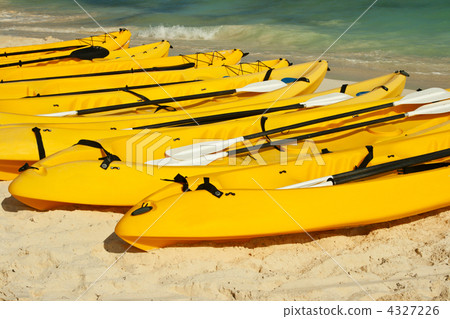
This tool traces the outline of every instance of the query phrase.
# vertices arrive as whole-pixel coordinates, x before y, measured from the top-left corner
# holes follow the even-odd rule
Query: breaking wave
[[[221,30],[224,26],[200,27],[191,27],[179,25],[171,26],[167,26],[160,25],[156,26],[151,26],[148,28],[137,32],[137,37],[147,38],[145,37],[154,38],[168,39],[183,40],[213,40],[217,39],[217,35]]]

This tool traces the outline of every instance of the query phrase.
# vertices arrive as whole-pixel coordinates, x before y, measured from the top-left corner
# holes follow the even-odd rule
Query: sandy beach
[[[47,212],[33,211],[10,196],[7,190],[9,182],[0,182],[0,239],[2,244],[0,260],[0,300],[75,300],[81,296],[80,300],[368,300],[372,297],[377,300],[448,300],[450,284],[449,263],[450,236],[448,232],[450,221],[449,208],[391,222],[342,230],[311,233],[316,242],[304,234],[255,239],[247,242],[203,243],[187,246],[182,245],[146,252],[132,248],[124,254],[129,246],[113,233],[114,227],[124,210],[93,207],[70,206]],[[350,274],[348,275],[324,252],[322,248]],[[112,265],[110,269],[87,291],[85,290]],[[353,280],[357,281],[365,291],[358,287]]]
[[[314,241],[304,234],[255,239],[245,242],[212,243],[208,242],[186,246],[182,245],[146,252],[131,248],[114,234],[114,227],[126,209],[71,205],[47,212],[38,212],[17,201],[8,192],[9,182],[0,181],[0,300],[121,300],[372,300],[448,300],[450,285],[449,259],[450,253],[450,207],[401,220],[349,229],[312,233]],[[318,90],[323,90],[341,85],[344,81],[327,79]],[[12,38],[4,46],[24,43],[24,39]],[[43,39],[28,39],[27,44],[39,43]]]

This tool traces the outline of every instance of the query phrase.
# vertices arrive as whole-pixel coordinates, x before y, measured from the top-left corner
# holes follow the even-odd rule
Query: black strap
[[[99,160],[103,160],[102,164],[100,166],[101,168],[106,170],[113,161],[121,161],[121,159],[117,156],[109,152],[99,143],[95,141],[82,139],[77,143],[74,145],[81,145],[100,149],[104,152],[106,156],[104,157],[99,158]]]
[[[39,170],[39,168],[31,166],[27,163],[26,162],[23,166],[18,169],[19,172],[21,172],[25,171],[29,169],[32,169]]]
[[[375,87],[372,91],[376,89],[380,88],[386,91],[389,91],[389,88],[383,85]]]
[[[310,80],[308,78],[304,77],[301,77],[297,79],[297,81],[301,81],[305,82],[310,83]]]
[[[269,69],[265,74],[263,81],[265,81],[269,80],[270,77],[273,70],[274,69],[270,68]]]
[[[46,157],[45,149],[44,148],[42,137],[40,131],[42,130],[37,127],[35,127],[31,130],[34,132],[37,144],[39,155],[39,159],[42,159]]]
[[[182,184],[182,190],[183,192],[192,191],[189,189],[189,185],[187,180],[186,177],[185,177],[178,173],[174,178],[173,180],[169,179],[162,179],[160,180],[174,182],[181,184]]]
[[[204,177],[204,183],[198,186],[199,187],[195,190],[205,190],[209,192],[214,196],[218,198],[220,198],[223,194],[223,192],[222,192],[215,187],[215,186],[210,183],[210,178],[208,177]]]
[[[177,111],[177,109],[175,107],[171,106],[156,104],[154,104],[158,106],[157,107],[154,112],[154,113],[158,112],[158,111],[163,109],[164,110],[171,112]]]
[[[133,91],[126,89],[124,89],[124,91],[133,95],[140,98],[143,101],[151,101],[146,97],[145,96]]]
[[[348,84],[343,84],[340,89],[340,93],[345,93],[345,92],[347,88]]]
[[[369,145],[366,146],[368,153],[364,158],[360,164],[360,165],[355,167],[355,169],[359,169],[367,167],[367,166],[373,158],[373,146]]]
[[[450,166],[450,162],[441,162],[443,163],[439,163],[423,164],[409,167],[405,167],[398,170],[399,175],[400,174],[407,174],[426,171],[439,168],[446,167]]]
[[[262,131],[263,132],[265,132],[266,131],[265,126],[265,124],[268,118],[262,115],[260,123]],[[282,151],[280,146],[277,145],[273,145],[274,148],[281,152]],[[265,135],[266,140],[270,143],[271,141],[270,137],[267,135]]]

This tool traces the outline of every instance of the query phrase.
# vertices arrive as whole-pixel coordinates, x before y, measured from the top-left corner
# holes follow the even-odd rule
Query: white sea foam
[[[90,35],[99,34],[103,33],[103,30],[99,28],[90,28],[82,27],[78,28],[72,27],[56,27],[52,29],[52,33],[63,34],[83,34]],[[47,27],[29,26],[10,26],[2,28],[5,31],[20,31],[24,33],[24,36],[28,32],[33,32],[47,34],[49,33]],[[119,30],[114,28],[107,28],[106,31],[110,32]]]
[[[13,23],[34,23],[38,22],[49,21],[51,17],[51,16],[43,14],[44,15],[38,15],[27,13],[19,12],[8,10],[1,10],[0,13],[0,22]]]
[[[82,14],[72,15],[60,15],[38,14],[23,12],[16,11],[12,10],[0,10],[0,23],[3,27],[30,26],[50,23],[54,25],[59,24],[67,26],[69,22],[70,23],[76,22],[81,20],[86,19],[86,15]],[[47,33],[48,31],[48,25],[47,27]]]
[[[132,28],[135,34],[138,38],[145,39],[151,38],[153,39],[215,41],[225,41],[233,43],[236,46],[242,45],[249,49],[264,48],[270,48],[280,50],[295,50],[302,46],[317,47],[324,42],[328,43],[329,36],[315,32],[306,27],[283,25],[275,25],[271,26],[260,24],[252,25],[228,25],[197,27],[181,26],[183,25],[170,26],[158,25],[145,28],[138,27]]]
[[[217,39],[217,35],[222,28],[222,26],[202,27],[191,27],[178,25],[174,26],[167,26],[159,25],[157,26],[151,26],[143,30],[139,30],[137,33],[137,37],[145,38],[149,37],[152,38],[156,38],[177,40],[213,40]]]

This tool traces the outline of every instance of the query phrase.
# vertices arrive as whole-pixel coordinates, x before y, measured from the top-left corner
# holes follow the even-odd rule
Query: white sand
[[[133,248],[123,255],[128,246],[113,234],[114,226],[121,216],[120,210],[114,212],[96,207],[81,208],[76,206],[49,212],[36,212],[12,198],[7,191],[8,182],[0,182],[0,270],[0,300],[72,300],[78,298],[116,259],[121,258],[82,298],[88,300],[305,300],[369,300],[368,296],[312,241],[304,234],[255,239],[248,242],[210,243],[165,248],[145,253]],[[443,210],[387,223],[336,231],[318,232],[312,234],[319,244],[360,283],[371,296],[378,300],[449,300],[450,210]]]

